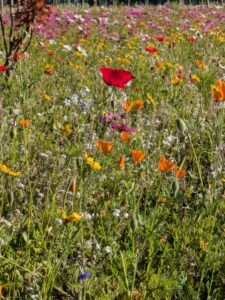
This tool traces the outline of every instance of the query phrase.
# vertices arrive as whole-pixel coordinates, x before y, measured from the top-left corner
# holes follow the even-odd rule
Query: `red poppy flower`
[[[189,37],[188,40],[190,43],[194,43],[195,42],[195,38],[193,37]]]
[[[177,74],[176,72],[176,77],[180,79],[181,79],[183,78],[183,74],[182,70],[179,70]]]
[[[157,53],[158,50],[155,48],[146,48],[145,50],[150,53]]]
[[[0,72],[4,72],[8,70],[8,67],[4,66],[5,65],[0,65]]]
[[[176,43],[175,41],[171,41],[169,45],[169,47],[173,47],[177,44]]]
[[[154,38],[160,42],[164,42],[165,41],[165,37],[163,36],[158,36],[160,37],[156,37]]]
[[[126,70],[115,69],[109,68],[101,68],[99,69],[102,74],[104,82],[108,85],[111,86],[115,86],[119,88],[124,89],[126,84],[133,79],[134,79],[134,77],[132,73]]]
[[[49,50],[48,53],[50,56],[55,56],[55,51],[53,50]]]
[[[15,60],[13,61],[18,61],[22,56],[20,53],[16,52],[14,55],[13,59]]]

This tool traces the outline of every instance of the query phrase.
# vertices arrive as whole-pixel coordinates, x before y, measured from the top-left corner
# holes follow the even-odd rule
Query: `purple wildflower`
[[[82,109],[85,110],[86,109],[86,105],[83,101],[81,104]]]
[[[78,276],[78,282],[80,282],[85,279],[89,277],[90,277],[91,273],[90,275],[90,272],[87,271],[83,273]]]
[[[125,124],[124,124],[120,126],[120,131],[122,131],[126,132],[131,133],[136,131],[136,129],[128,126]]]

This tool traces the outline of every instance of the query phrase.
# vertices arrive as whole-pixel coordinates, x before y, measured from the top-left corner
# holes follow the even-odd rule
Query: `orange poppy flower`
[[[195,65],[200,68],[205,69],[207,68],[204,62],[199,60],[195,60]]]
[[[97,141],[96,144],[96,146],[100,152],[104,153],[108,153],[112,151],[113,149],[113,143],[109,141]]]
[[[131,151],[132,157],[132,159],[134,163],[138,163],[144,159],[145,157],[145,155],[142,151],[138,150],[133,150]]]
[[[55,56],[55,51],[53,50],[49,50],[48,53],[50,56]]]
[[[122,131],[120,137],[121,137],[121,141],[124,142],[129,140],[133,137],[131,135],[126,132]]]
[[[175,169],[174,172],[175,170],[175,175],[177,179],[179,179],[186,175],[187,171],[182,169]]]
[[[134,104],[134,102],[130,101],[124,101],[123,104],[123,108],[125,112],[129,112],[132,108]]]
[[[225,101],[225,81],[217,80],[216,81],[217,85],[217,89],[212,93],[212,97],[216,100],[214,101]]]
[[[135,108],[136,110],[140,110],[142,107],[144,103],[142,100],[136,100],[135,103]]]
[[[163,156],[160,159],[160,160],[158,164],[158,169],[162,172],[167,172],[171,170],[172,169],[174,169],[175,165],[174,163],[168,160]]]
[[[125,167],[125,155],[122,155],[119,162],[119,168],[122,169]]]
[[[28,128],[30,123],[31,122],[27,119],[21,119],[20,121],[20,125],[24,128]]]
[[[155,63],[155,64],[151,69],[152,71],[156,71],[160,69],[163,69],[164,68],[163,63],[164,62],[159,61]]]

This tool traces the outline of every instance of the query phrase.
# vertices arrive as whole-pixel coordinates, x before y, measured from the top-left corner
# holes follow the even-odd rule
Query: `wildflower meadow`
[[[225,70],[225,6],[182,6],[166,4],[162,6],[57,7],[49,6],[45,15],[41,14],[32,24],[31,31],[23,30],[20,37],[19,31],[24,21],[19,14],[14,32],[8,28],[12,22],[7,11],[1,15],[1,27],[5,30],[0,43],[0,158],[0,298],[20,300],[114,300],[221,300],[225,299]]]

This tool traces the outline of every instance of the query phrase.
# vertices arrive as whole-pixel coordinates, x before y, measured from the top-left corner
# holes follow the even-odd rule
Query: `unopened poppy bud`
[[[71,188],[71,192],[74,193],[76,193],[76,187],[75,178],[72,182]]]
[[[132,213],[131,222],[131,227],[134,232],[138,226],[138,221],[137,220],[136,213],[134,212]]]
[[[178,128],[182,133],[183,134],[187,131],[187,127],[185,123],[182,119],[180,119],[180,118],[176,120],[176,123]]]
[[[179,182],[178,181],[174,181],[172,187],[173,193],[174,191],[174,196],[176,197],[179,190]]]

